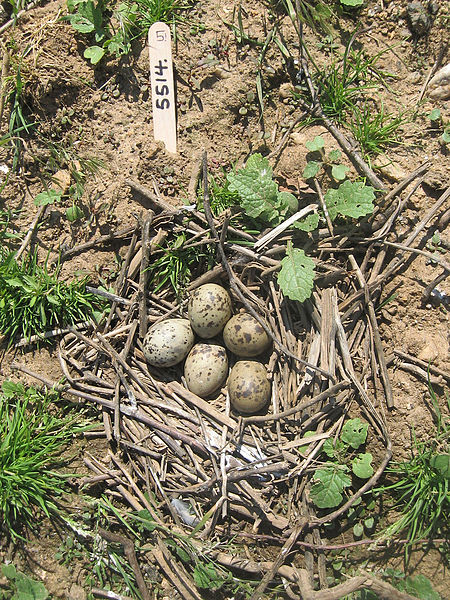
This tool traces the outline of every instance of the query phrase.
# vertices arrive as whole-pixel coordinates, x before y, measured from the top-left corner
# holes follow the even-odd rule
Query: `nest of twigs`
[[[365,238],[357,229],[358,242],[352,241],[352,234],[326,231],[319,232],[315,249],[310,250],[320,274],[313,295],[304,305],[284,297],[275,278],[280,256],[292,234],[283,230],[258,252],[226,241],[229,218],[213,219],[205,193],[205,213],[176,211],[140,185],[131,185],[153,207],[131,237],[107,321],[83,333],[73,330],[61,339],[59,353],[61,367],[68,384],[65,391],[99,407],[110,448],[110,465],[90,455],[85,462],[95,473],[91,483],[106,482],[110,494],[118,496],[135,511],[147,509],[156,523],[189,533],[196,527],[203,540],[245,535],[282,541],[283,547],[279,560],[258,569],[265,574],[258,589],[263,591],[286,559],[287,552],[301,540],[320,545],[319,525],[334,521],[377,482],[391,456],[391,446],[383,415],[384,405],[392,406],[392,395],[372,301],[378,297],[383,283],[400,267],[406,258],[403,252],[375,245],[388,234],[402,205],[401,201],[390,218],[375,215],[373,222],[365,223]],[[182,367],[158,369],[148,366],[142,353],[142,339],[150,325],[165,318],[186,317],[186,302],[177,302],[166,290],[156,294],[148,290],[148,267],[162,231],[175,229],[217,248],[217,266],[206,273],[197,273],[189,289],[213,280],[229,289],[236,309],[244,308],[268,324],[274,343],[265,363],[273,386],[271,402],[267,412],[246,418],[232,411],[224,388],[213,399],[203,400],[184,387]],[[348,415],[361,417],[371,425],[368,443],[377,448],[373,474],[336,509],[316,512],[307,495],[325,440],[337,436]],[[155,558],[183,597],[189,598],[189,574],[177,580],[165,549],[155,541]],[[301,585],[302,574],[285,567],[284,576]],[[243,565],[234,557],[222,555],[219,560],[230,567]],[[427,222],[422,222],[403,244],[410,245]],[[233,234],[248,238],[248,234],[234,230]],[[316,433],[305,439],[305,431]]]

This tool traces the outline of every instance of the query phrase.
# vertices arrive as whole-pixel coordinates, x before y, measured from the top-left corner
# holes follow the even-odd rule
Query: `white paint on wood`
[[[150,76],[152,95],[153,121],[154,127],[154,137],[156,141],[162,141],[165,145],[167,152],[177,153],[176,118],[172,55],[170,30],[167,24],[158,21],[150,27],[148,37],[149,46]]]

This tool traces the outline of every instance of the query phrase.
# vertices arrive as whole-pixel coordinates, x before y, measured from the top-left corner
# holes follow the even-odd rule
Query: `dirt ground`
[[[207,150],[210,173],[219,176],[222,169],[241,164],[256,150],[266,155],[277,148],[283,135],[300,111],[290,99],[291,77],[278,49],[271,44],[263,62],[264,116],[261,120],[256,100],[251,102],[246,116],[238,111],[248,104],[247,92],[256,92],[259,47],[239,43],[226,23],[235,22],[238,6],[242,6],[243,26],[250,37],[265,40],[275,14],[263,2],[199,0],[187,14],[187,21],[177,24],[177,39],[174,45],[179,153],[171,156],[153,138],[151,98],[149,87],[148,49],[144,40],[134,40],[132,53],[119,59],[107,58],[94,67],[83,57],[86,39],[61,18],[68,12],[64,0],[49,1],[27,11],[14,26],[1,33],[1,43],[24,53],[22,72],[27,83],[24,94],[26,114],[38,123],[42,138],[29,137],[17,172],[12,172],[0,196],[0,209],[21,210],[13,222],[23,232],[27,231],[37,212],[34,200],[55,173],[43,137],[72,146],[79,157],[100,159],[104,166],[87,178],[82,202],[89,218],[70,224],[66,218],[64,203],[47,207],[35,238],[43,256],[48,251],[53,260],[64,249],[131,225],[147,207],[126,182],[131,179],[159,192],[176,207],[187,201],[189,185],[202,151]],[[427,35],[413,36],[406,14],[406,0],[368,0],[360,12],[339,16],[335,31],[336,53],[342,52],[352,33],[359,27],[355,44],[372,56],[381,53],[377,67],[394,75],[386,86],[373,91],[374,100],[387,111],[406,114],[398,144],[384,150],[390,166],[377,171],[389,189],[428,160],[429,164],[422,182],[410,199],[397,224],[397,236],[411,230],[448,186],[449,153],[427,116],[433,108],[440,108],[443,122],[450,121],[450,100],[418,100],[428,75],[443,48],[442,64],[448,63],[449,2],[438,2]],[[450,369],[450,345],[448,303],[422,303],[422,293],[441,271],[424,256],[413,255],[402,272],[387,284],[381,297],[395,296],[378,315],[384,350],[389,357],[397,350],[416,357],[448,373]],[[389,367],[396,408],[385,412],[392,441],[395,461],[406,457],[411,447],[411,426],[419,439],[427,436],[433,425],[426,380],[398,367],[397,358]],[[55,597],[82,600],[86,565],[64,567],[53,557],[66,534],[45,526],[46,539],[41,535],[29,541],[26,554],[16,553],[17,566],[31,570]],[[61,276],[68,279],[79,273],[89,274],[93,282],[107,284],[115,279],[127,250],[126,243],[82,252],[63,263]],[[278,160],[272,162],[277,178],[294,191],[307,161],[304,142],[322,134],[329,149],[339,146],[324,127],[317,125],[295,129]],[[443,599],[448,597],[448,575],[438,551],[414,551],[409,572],[427,575]],[[61,374],[55,348],[40,348],[16,354],[15,359],[51,379],[58,380]],[[323,36],[305,27],[305,43],[318,66],[329,64],[336,55],[319,44]],[[280,20],[280,29],[288,46],[296,49],[296,34],[287,16]],[[6,145],[0,147],[2,178],[12,165],[12,153]],[[9,368],[14,353],[8,352],[1,363],[1,379],[19,376]],[[441,256],[448,259],[449,232],[440,231]],[[390,556],[377,564],[402,567],[402,558]],[[438,285],[443,297],[450,297],[448,279]],[[0,543],[0,563],[11,552]],[[6,131],[8,106],[4,106],[2,134]],[[90,442],[85,440],[77,449],[80,458]],[[442,401],[446,382],[441,379],[438,386]],[[358,175],[349,161],[350,177]],[[160,597],[172,597],[169,587]],[[363,553],[357,558],[375,558]]]

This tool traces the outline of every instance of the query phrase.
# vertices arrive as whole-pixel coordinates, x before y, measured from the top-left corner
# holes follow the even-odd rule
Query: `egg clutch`
[[[259,412],[268,404],[271,394],[271,387],[265,366],[256,360],[251,360],[268,350],[271,344],[271,340],[262,326],[251,314],[242,312],[232,316],[232,302],[229,294],[222,286],[211,283],[200,286],[192,292],[188,304],[188,319],[177,318],[164,320],[152,326],[143,340],[144,355],[148,363],[155,367],[164,368],[176,365],[185,360],[184,375],[188,390],[203,398],[210,396],[220,388],[228,378],[227,386],[231,404],[234,409],[243,414],[251,414]],[[227,350],[239,358],[229,373],[229,363]],[[223,333],[223,346],[215,337]],[[195,343],[196,334],[202,341]]]

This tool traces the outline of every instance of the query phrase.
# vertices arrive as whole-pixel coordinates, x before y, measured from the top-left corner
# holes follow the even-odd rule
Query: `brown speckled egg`
[[[143,341],[143,348],[145,357],[149,364],[156,367],[169,367],[177,364],[185,358],[194,344],[194,334],[189,321],[186,319],[167,319],[152,326],[147,333]]]
[[[225,326],[223,333],[223,337],[225,344],[229,350],[238,356],[243,357],[253,357],[257,356],[266,350],[270,344],[270,339],[263,328],[253,316],[248,313],[239,313],[231,318]]]
[[[210,395],[214,392],[222,385],[226,378],[228,373],[228,360],[226,351],[224,347],[215,344],[203,343],[199,343],[193,346],[186,359],[184,369],[184,374],[187,386],[190,391],[199,396],[204,398]]]
[[[193,329],[201,338],[211,338],[220,333],[232,314],[231,298],[228,293],[223,287],[216,284],[206,284],[199,287],[192,292],[189,300],[188,309],[188,315]]]
[[[239,412],[245,414],[253,414],[258,412],[264,408],[270,400],[271,392],[271,385],[267,377],[267,372],[265,368],[261,363],[254,361],[238,361],[234,366],[231,371],[228,382],[228,388],[230,400],[232,407]]]

